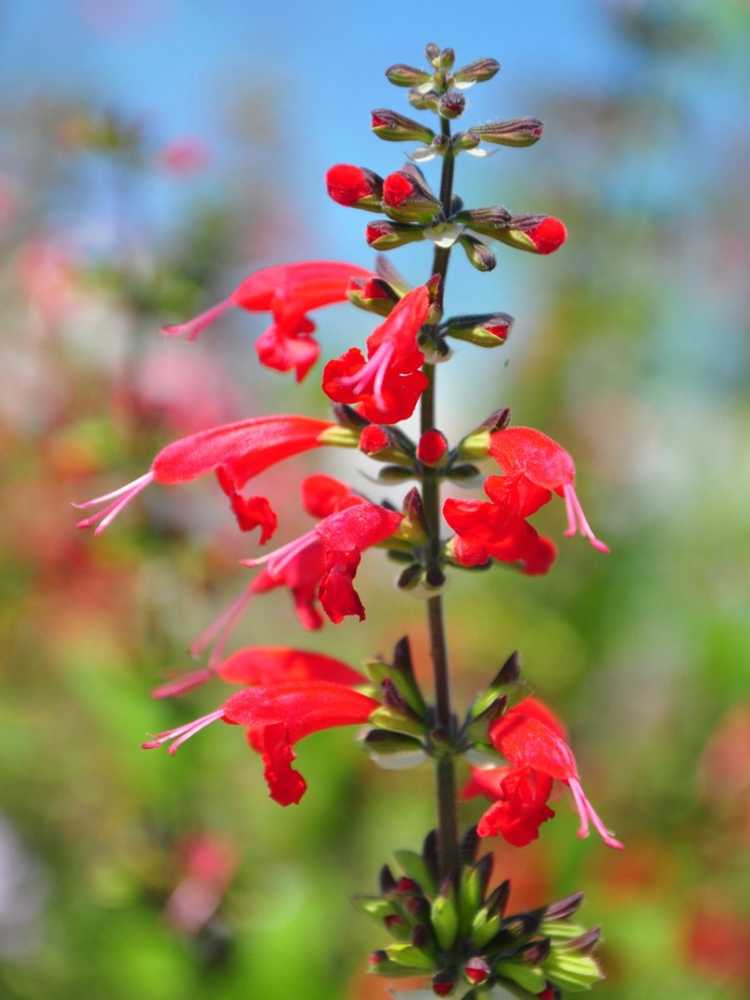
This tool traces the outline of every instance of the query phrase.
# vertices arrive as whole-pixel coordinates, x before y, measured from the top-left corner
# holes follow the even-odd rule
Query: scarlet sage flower
[[[542,575],[548,572],[556,556],[556,549],[551,540],[539,534],[511,505],[492,502],[449,498],[443,504],[443,513],[446,520],[457,534],[451,545],[453,556],[459,564],[466,566],[484,565],[490,558],[517,565],[528,575]]]
[[[338,164],[330,167],[326,174],[326,185],[329,196],[337,203],[347,207],[353,207],[371,210],[379,210],[382,191],[382,178],[369,169],[347,164]]]
[[[427,379],[421,369],[424,362],[424,356],[417,343],[418,332],[426,320],[429,308],[429,294],[425,285],[408,292],[386,319],[367,340],[368,361],[356,347],[349,350],[341,357],[326,364],[323,377],[323,389],[332,400],[349,404],[358,403],[363,416],[374,423],[389,424],[408,418],[413,412],[417,402],[427,385]]]
[[[510,427],[490,434],[489,451],[504,471],[504,477],[490,477],[484,487],[495,503],[513,508],[520,517],[527,517],[549,501],[553,492],[564,498],[568,522],[565,536],[570,537],[579,532],[599,551],[609,553],[609,547],[596,537],[587,520],[575,490],[575,464],[572,457],[562,446],[540,431],[526,427]]]
[[[226,299],[187,322],[163,327],[162,332],[171,336],[183,336],[192,341],[229,308],[238,307],[250,312],[271,312],[274,321],[256,340],[256,349],[260,362],[266,366],[282,372],[295,370],[297,381],[301,381],[318,358],[319,346],[312,336],[316,326],[306,314],[312,310],[346,300],[348,287],[353,280],[374,277],[371,271],[356,265],[332,261],[309,261],[269,267],[251,274]]]
[[[367,678],[339,660],[322,654],[280,646],[274,647],[252,646],[239,649],[213,668],[203,668],[163,684],[152,692],[153,698],[165,698],[181,695],[215,677],[229,683],[247,686],[265,686],[302,682],[323,681],[357,687],[368,683]]]
[[[526,698],[496,721],[489,730],[492,745],[509,761],[510,768],[472,769],[472,778],[463,791],[465,799],[482,794],[496,800],[483,815],[477,828],[480,836],[500,835],[516,846],[522,846],[537,838],[539,826],[555,814],[546,804],[555,779],[563,782],[570,789],[580,821],[578,836],[584,838],[588,836],[591,823],[607,846],[619,849],[623,846],[606,827],[583,792],[574,754],[568,744],[563,726],[544,704],[533,698]]]
[[[322,680],[314,680],[249,687],[233,695],[218,709],[194,721],[159,734],[142,745],[145,750],[169,744],[169,753],[174,753],[184,742],[209,725],[219,720],[245,728],[249,745],[262,757],[265,776],[271,797],[281,805],[297,804],[306,791],[306,780],[290,766],[295,757],[293,747],[303,738],[321,730],[364,723],[380,704],[346,685]]]
[[[336,625],[349,615],[364,620],[365,610],[353,584],[361,556],[365,550],[386,540],[398,530],[403,515],[370,503],[362,498],[351,501],[351,491],[327,477],[310,477],[329,481],[307,487],[308,510],[316,513],[331,510],[313,529],[294,541],[258,559],[244,560],[242,564],[250,567],[263,566],[262,571],[224,612],[196,638],[189,650],[197,657],[210,647],[209,670],[213,671],[222,660],[225,646],[233,629],[254,596],[281,588],[289,589],[300,625],[307,630],[318,630],[324,623],[317,604]]]
[[[273,465],[287,458],[327,444],[332,439],[329,432],[339,430],[333,423],[295,415],[279,415],[253,418],[209,429],[175,441],[160,451],[154,459],[149,471],[123,487],[75,506],[81,508],[106,505],[94,514],[78,522],[77,527],[83,529],[96,524],[96,535],[104,530],[133,499],[152,483],[169,486],[189,482],[209,473],[216,472],[223,490],[228,494],[243,531],[260,524],[265,537],[269,537],[275,527],[275,516],[263,498],[243,498],[238,494],[248,480]]]

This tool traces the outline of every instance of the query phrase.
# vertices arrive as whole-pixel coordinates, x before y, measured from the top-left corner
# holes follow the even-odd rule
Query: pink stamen
[[[240,564],[251,567],[267,564],[269,572],[274,576],[282,572],[290,562],[311,545],[318,541],[318,535],[314,529],[294,540],[260,557],[253,559],[242,560]]]
[[[595,549],[606,554],[610,551],[608,545],[596,537],[585,516],[583,509],[572,484],[566,484],[563,488],[568,518],[568,527],[564,534],[567,538],[575,534],[577,530],[586,538]]]
[[[110,493],[82,503],[71,504],[78,509],[84,509],[109,500],[113,501],[96,513],[78,522],[76,526],[79,529],[84,529],[98,523],[95,534],[100,534],[134,498],[144,490],[154,480],[154,473],[150,471],[132,482]]]
[[[210,680],[215,675],[211,668],[201,668],[167,682],[155,688],[151,693],[152,698],[161,699],[180,696]]]
[[[588,804],[580,782],[575,778],[571,778],[568,782],[574,801],[575,806],[580,820],[579,828],[576,835],[581,839],[589,837],[589,815],[587,806]]]
[[[152,739],[141,744],[143,749],[153,749],[172,741],[167,749],[170,754],[174,754],[180,746],[194,735],[214,722],[222,718],[225,711],[221,708],[182,726],[158,734]]]
[[[358,394],[365,394],[372,385],[377,404],[384,408],[384,401],[382,393],[383,384],[387,374],[388,366],[395,350],[393,345],[389,343],[382,343],[363,367],[355,374],[341,379],[341,384],[346,387],[350,387]]]
[[[243,613],[253,594],[251,582],[243,591],[218,618],[199,634],[190,647],[191,655],[198,657],[212,643],[214,644],[209,658],[208,671],[213,672],[218,663],[222,661],[224,649],[234,626]]]
[[[205,329],[230,308],[234,305],[233,299],[228,298],[198,315],[191,320],[178,324],[166,325],[161,327],[161,332],[168,336],[183,336],[190,341],[194,341],[200,334]]]
[[[581,822],[577,835],[579,837],[587,837],[589,833],[589,819],[605,844],[614,849],[623,850],[624,846],[605,825],[586,796],[578,779],[572,778],[568,782]]]

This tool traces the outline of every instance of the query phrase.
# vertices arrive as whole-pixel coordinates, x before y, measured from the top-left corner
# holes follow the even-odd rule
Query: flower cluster
[[[568,788],[580,820],[578,835],[586,838],[592,825],[608,847],[621,848],[588,799],[563,725],[540,700],[527,696],[511,704],[520,669],[514,653],[460,720],[451,703],[441,587],[453,568],[474,572],[498,562],[528,575],[546,574],[558,550],[529,520],[556,495],[565,503],[567,537],[580,533],[601,554],[609,550],[590,527],[577,494],[575,462],[565,448],[537,429],[512,425],[510,411],[503,407],[452,444],[435,424],[436,365],[450,358],[450,340],[482,348],[503,346],[515,321],[504,311],[446,316],[445,285],[451,249],[460,244],[472,266],[489,271],[496,261],[487,239],[544,256],[560,248],[566,237],[565,225],[550,215],[512,213],[500,205],[468,209],[453,191],[454,166],[459,154],[487,155],[486,146],[527,147],[541,138],[542,124],[533,118],[494,122],[451,134],[451,122],[465,111],[464,90],[497,74],[498,63],[485,58],[455,70],[453,50],[427,46],[427,70],[399,64],[386,71],[392,84],[408,87],[411,105],[439,116],[439,132],[388,108],[372,112],[372,130],[381,140],[419,143],[407,163],[384,178],[365,168],[339,163],[326,173],[327,191],[337,204],[386,215],[366,228],[367,244],[379,250],[425,240],[433,243],[432,271],[424,283],[411,286],[382,255],[372,268],[326,260],[275,265],[250,274],[226,299],[187,322],[165,327],[163,333],[193,340],[229,308],[270,314],[272,324],[255,340],[259,360],[268,368],[305,378],[321,353],[310,312],[344,301],[379,318],[367,341],[326,362],[320,384],[333,406],[333,420],[295,414],[257,416],[200,431],[163,447],[143,474],[128,484],[77,506],[92,510],[77,525],[100,533],[146,488],[181,486],[212,475],[241,533],[257,530],[261,547],[280,529],[272,498],[249,491],[249,481],[276,464],[319,448],[353,448],[380,466],[379,483],[413,483],[400,506],[378,504],[328,475],[312,475],[301,481],[301,506],[316,522],[307,532],[262,555],[244,553],[237,563],[256,571],[233,602],[192,643],[191,652],[205,664],[156,687],[154,698],[177,697],[214,678],[239,687],[218,708],[148,739],[143,747],[176,750],[196,733],[219,721],[244,728],[248,744],[261,758],[270,796],[283,806],[298,803],[307,789],[303,776],[292,767],[297,743],[323,729],[359,725],[361,743],[376,763],[392,768],[434,761],[438,778],[440,829],[426,841],[424,854],[398,853],[408,875],[397,880],[384,868],[380,895],[364,905],[399,942],[373,954],[372,970],[380,975],[429,974],[434,994],[477,997],[496,983],[522,994],[555,997],[560,989],[587,989],[600,975],[589,953],[599,934],[568,923],[581,898],[506,917],[507,882],[488,893],[491,863],[473,858],[479,838],[499,836],[519,848],[533,841],[554,813],[549,804],[555,782]],[[288,647],[248,647],[226,652],[234,627],[256,597],[278,588],[288,589],[303,630],[366,615],[354,581],[363,554],[378,547],[400,566],[398,589],[426,597],[436,699],[418,682],[408,639],[398,641],[391,659],[370,659],[362,671],[322,654]],[[461,757],[486,763],[472,766],[461,799],[485,796],[492,802],[469,835],[470,851],[459,852],[454,771]],[[474,483],[485,459],[497,465],[482,483],[487,499],[440,499],[441,485]],[[442,160],[439,194],[435,194],[414,161]],[[400,426],[420,406],[422,431],[416,441]]]

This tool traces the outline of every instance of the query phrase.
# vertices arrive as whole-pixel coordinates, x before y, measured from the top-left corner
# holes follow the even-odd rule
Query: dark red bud
[[[490,972],[490,968],[485,960],[478,956],[469,960],[464,967],[464,971],[467,978],[471,983],[476,985],[485,982],[489,976]]]
[[[420,439],[417,448],[417,457],[422,464],[431,467],[437,466],[448,451],[448,443],[444,435],[438,429],[432,429],[425,432]]]

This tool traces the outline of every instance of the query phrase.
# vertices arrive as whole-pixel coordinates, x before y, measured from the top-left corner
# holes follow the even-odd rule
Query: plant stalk
[[[441,877],[445,878],[455,871],[458,858],[458,835],[455,764],[452,755],[441,755],[436,762],[438,809],[438,841]],[[438,594],[427,600],[429,637],[435,689],[437,728],[451,740],[455,736],[451,705],[449,674],[442,596]],[[426,573],[428,581],[440,577],[441,524],[440,511],[440,478],[434,469],[424,468],[421,477],[422,495],[428,534]],[[429,382],[421,398],[420,424],[422,434],[435,428],[436,370],[435,364],[425,363],[423,370]],[[450,212],[453,193],[454,154],[448,144],[443,160],[440,190],[440,198],[446,217]],[[445,284],[451,249],[435,246],[432,273],[440,276],[438,303],[442,309]],[[451,133],[449,120],[441,118],[441,133],[449,141]]]

